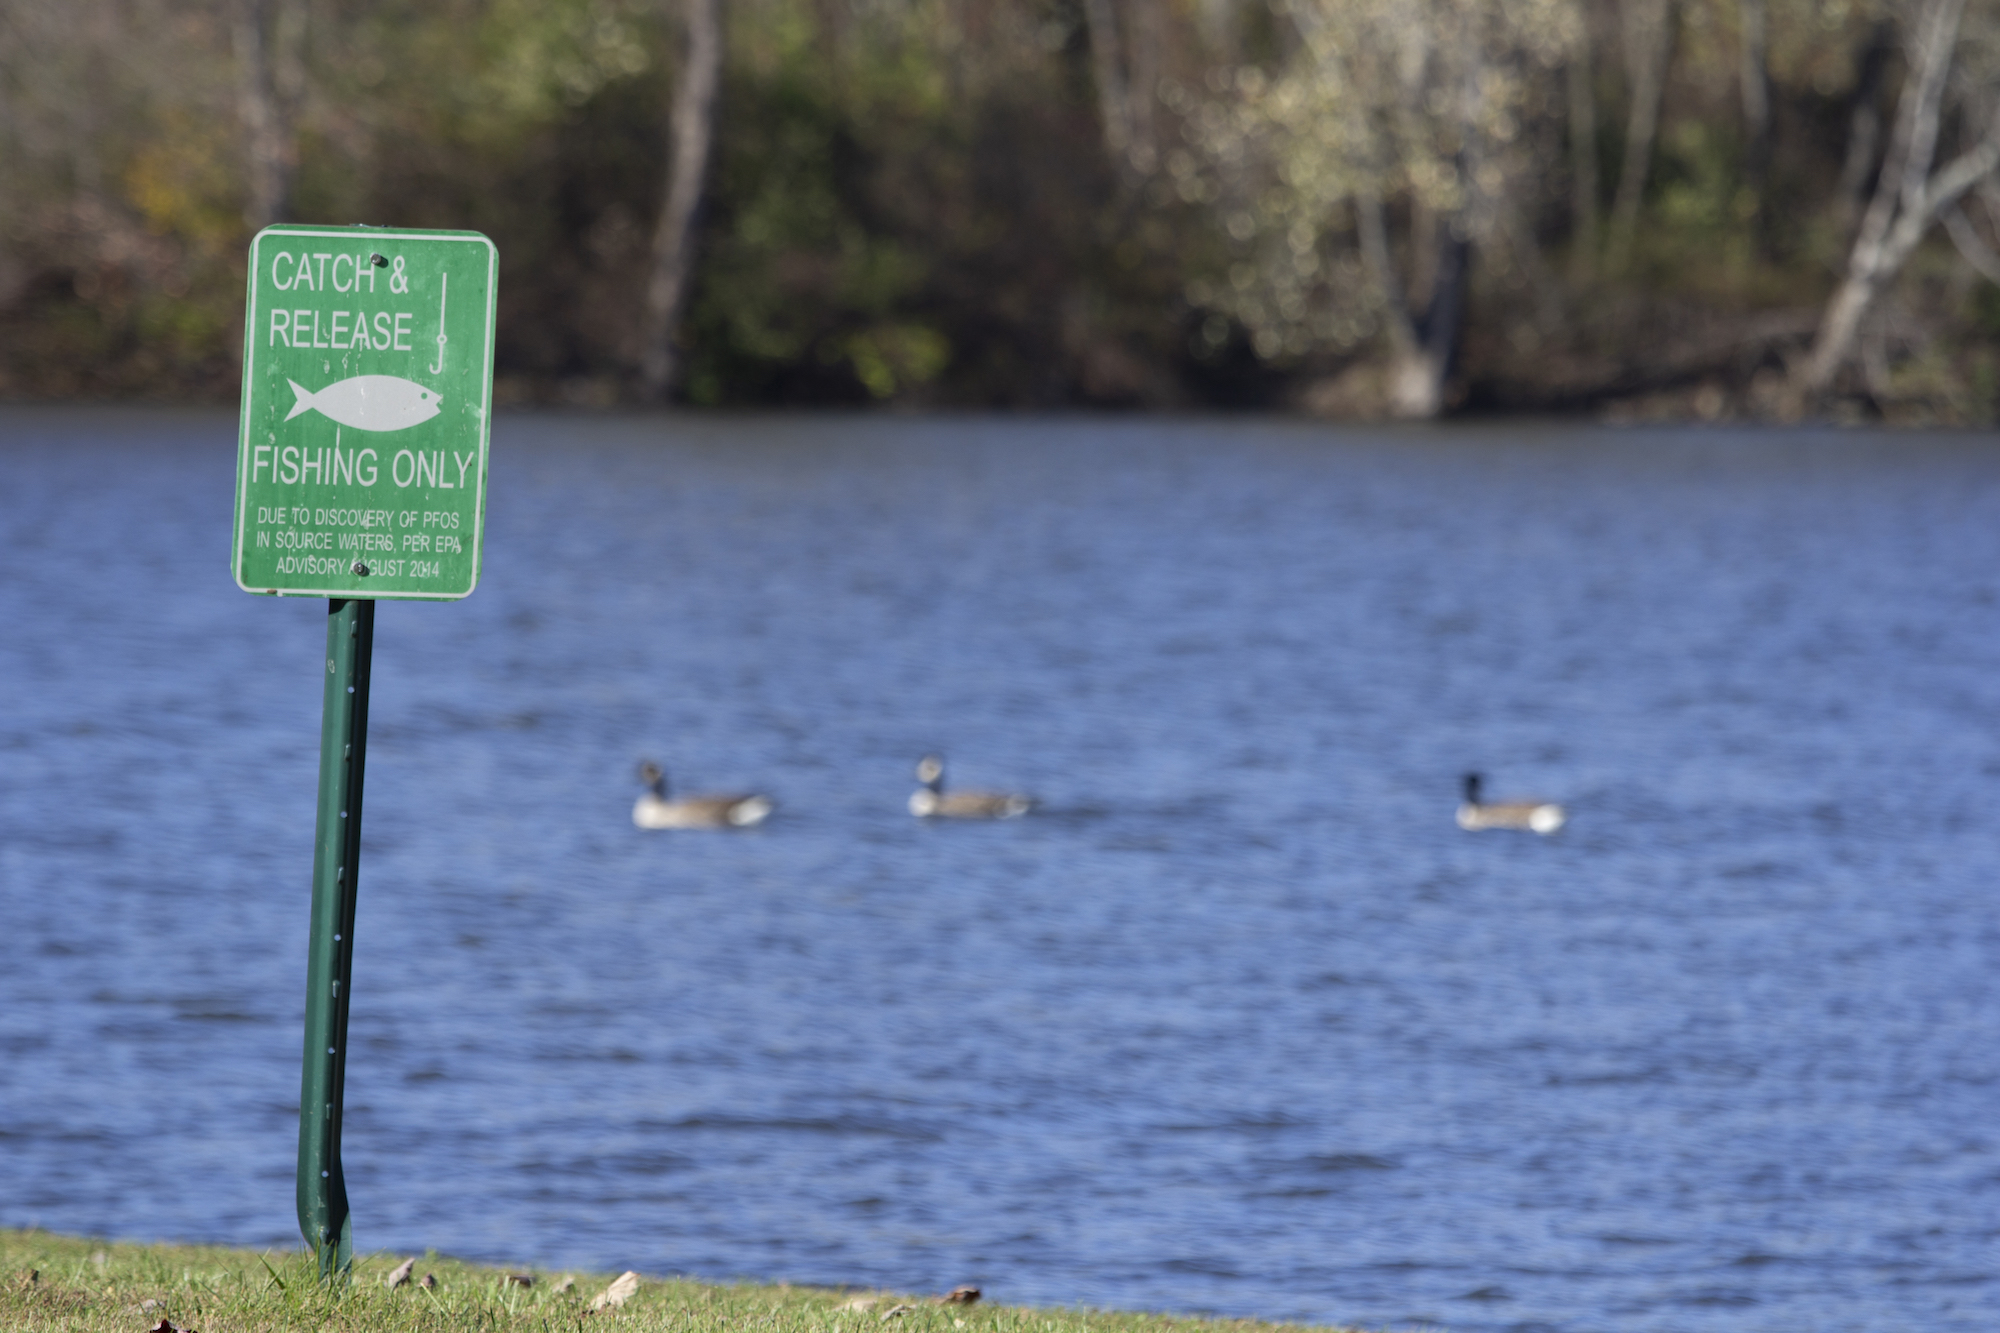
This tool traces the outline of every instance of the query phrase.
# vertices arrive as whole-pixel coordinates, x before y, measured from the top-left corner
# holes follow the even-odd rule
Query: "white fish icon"
[[[373,432],[395,432],[416,425],[440,414],[442,395],[411,381],[388,375],[362,375],[339,381],[315,393],[288,379],[296,399],[287,421],[311,409],[346,427]]]

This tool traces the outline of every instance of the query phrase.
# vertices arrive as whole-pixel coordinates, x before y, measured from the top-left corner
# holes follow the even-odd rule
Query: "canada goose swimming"
[[[638,798],[633,809],[633,823],[641,829],[738,828],[759,824],[774,810],[774,804],[768,797],[758,794],[705,795],[669,799],[666,773],[655,763],[647,761],[640,765],[638,776],[648,789]]]
[[[943,787],[944,761],[939,755],[925,755],[917,765],[916,774],[921,786],[910,796],[909,811],[919,818],[937,817],[975,819],[994,819],[1018,817],[1028,812],[1034,804],[1032,798],[1022,794],[973,791],[944,792]]]
[[[1560,804],[1538,800],[1516,800],[1488,803],[1481,800],[1482,776],[1475,771],[1464,777],[1464,801],[1457,810],[1456,820],[1460,828],[1470,831],[1493,829],[1508,829],[1530,831],[1543,835],[1553,834],[1565,824],[1566,813]]]

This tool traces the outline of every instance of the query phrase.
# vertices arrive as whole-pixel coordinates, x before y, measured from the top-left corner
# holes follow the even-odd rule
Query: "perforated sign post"
[[[473,232],[281,226],[260,232],[250,248],[232,568],[239,587],[264,595],[326,597],[329,606],[298,1151],[297,1208],[301,1230],[328,1278],[349,1271],[352,1250],[340,1139],[375,599],[450,600],[466,597],[479,581],[493,361],[497,253],[488,238]]]

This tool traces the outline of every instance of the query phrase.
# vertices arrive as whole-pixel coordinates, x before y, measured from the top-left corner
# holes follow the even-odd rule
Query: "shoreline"
[[[915,1294],[856,1287],[797,1286],[787,1283],[713,1283],[684,1278],[473,1264],[438,1255],[372,1254],[356,1256],[352,1279],[344,1288],[321,1285],[304,1247],[275,1253],[214,1245],[114,1241],[29,1229],[0,1229],[0,1325],[25,1333],[135,1333],[235,1333],[239,1330],[332,1330],[337,1333],[478,1328],[496,1333],[583,1330],[610,1318],[635,1333],[872,1333],[894,1323],[894,1333],[1152,1333],[1169,1329],[1200,1333],[1352,1333],[1351,1329],[1228,1318],[1019,1306],[964,1299],[962,1292]],[[406,1283],[393,1287],[388,1283],[404,1260],[413,1260]]]

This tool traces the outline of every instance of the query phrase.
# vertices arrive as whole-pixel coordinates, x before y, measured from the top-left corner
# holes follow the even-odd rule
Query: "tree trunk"
[[[1770,77],[1768,72],[1766,0],[1737,0],[1740,26],[1739,79],[1745,136],[1744,179],[1754,201],[1753,232],[1758,253],[1768,255],[1771,250],[1770,218],[1768,194],[1773,132]]]
[[[1159,92],[1163,19],[1158,0],[1125,0],[1130,71],[1127,87],[1130,132],[1132,137],[1131,160],[1134,171],[1141,177],[1151,177],[1158,164],[1155,107]]]
[[[1083,8],[1106,151],[1122,183],[1129,187],[1153,172],[1157,159],[1152,104],[1158,85],[1158,16],[1149,0],[1127,0],[1127,13],[1122,32],[1114,0],[1084,0]]]
[[[1470,244],[1448,220],[1442,220],[1435,233],[1436,256],[1431,294],[1419,326],[1423,351],[1421,391],[1415,377],[1406,382],[1411,394],[1401,402],[1409,416],[1433,417],[1443,412],[1445,384],[1455,365],[1469,279]]]
[[[1111,0],[1084,0],[1083,8],[1092,59],[1094,80],[1099,104],[1101,128],[1107,153],[1122,173],[1125,155],[1130,143],[1129,98],[1125,84],[1122,48]]]
[[[722,60],[722,0],[685,0],[686,47],[670,110],[671,155],[666,196],[655,233],[641,328],[640,389],[646,401],[664,402],[678,385],[681,365],[675,341],[691,282],[695,253],[696,229],[703,201],[708,160],[711,153]]]
[[[1883,80],[1892,50],[1890,25],[1885,21],[1872,24],[1867,42],[1858,56],[1856,86],[1852,95],[1848,141],[1838,192],[1838,217],[1843,232],[1850,234],[1860,215],[1869,180],[1878,168],[1877,156],[1881,147],[1882,119],[1878,104]]]
[[[1623,11],[1631,97],[1620,177],[1613,206],[1607,262],[1612,273],[1622,271],[1629,262],[1658,128],[1660,108],[1672,52],[1674,21],[1673,0],[1625,0]]]
[[[1567,66],[1568,121],[1571,155],[1571,194],[1572,216],[1571,257],[1572,278],[1587,282],[1594,271],[1599,245],[1599,204],[1600,182],[1598,173],[1596,99],[1589,32],[1586,25],[1579,35]]]
[[[245,222],[254,233],[288,215],[297,157],[293,124],[303,84],[302,45],[306,18],[301,0],[237,0],[232,24],[232,44],[237,65],[239,114],[245,134],[246,182]]]
[[[1877,296],[1894,278],[1926,232],[1974,186],[2000,166],[2000,119],[1989,125],[1981,141],[1932,175],[1942,102],[1965,0],[1935,0],[1925,15],[1901,98],[1895,128],[1873,197],[1851,251],[1845,279],[1828,304],[1807,360],[1794,378],[1803,405],[1810,406],[1823,397],[1850,354],[1863,321]]]
[[[1426,205],[1420,197],[1411,197],[1409,204],[1409,215],[1407,252],[1409,256],[1408,273],[1404,296],[1405,302],[1413,311],[1427,309],[1437,289],[1440,255],[1438,240],[1441,227],[1448,224],[1436,210]]]
[[[1198,12],[1201,31],[1209,54],[1222,63],[1231,64],[1237,63],[1241,47],[1239,28],[1240,19],[1239,0],[1199,0]]]
[[[1444,410],[1444,390],[1457,347],[1469,267],[1469,243],[1458,235],[1454,217],[1438,217],[1434,229],[1435,256],[1431,295],[1421,318],[1412,314],[1389,249],[1382,201],[1372,194],[1362,194],[1355,201],[1357,221],[1365,261],[1378,284],[1391,351],[1389,390],[1390,411],[1401,418],[1435,419]]]

